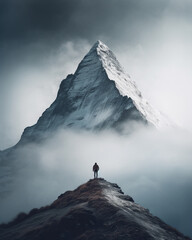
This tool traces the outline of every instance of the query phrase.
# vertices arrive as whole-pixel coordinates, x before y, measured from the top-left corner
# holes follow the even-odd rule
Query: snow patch
[[[122,67],[111,50],[103,43],[99,41],[98,40],[96,50],[98,55],[107,74],[109,79],[115,82],[115,84],[121,95],[132,99],[137,109],[139,110],[146,120],[150,122],[158,128],[165,127],[171,125],[171,124],[168,119],[165,118],[160,112],[156,110],[142,97],[141,93],[138,89],[135,82],[131,79],[129,75],[125,73],[124,69]]]

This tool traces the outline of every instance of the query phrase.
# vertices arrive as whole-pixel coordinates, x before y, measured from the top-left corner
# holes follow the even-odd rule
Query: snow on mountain
[[[67,78],[61,82],[59,90],[56,99],[46,111],[42,115],[36,124],[25,129],[18,144],[11,148],[0,152],[0,165],[1,163],[0,173],[0,195],[5,195],[9,187],[14,189],[11,182],[15,182],[10,179],[15,177],[19,168],[16,163],[16,159],[24,158],[31,159],[28,156],[28,148],[25,148],[25,143],[36,143],[40,140],[46,139],[55,134],[58,130],[62,128],[66,129],[71,128],[96,131],[106,129],[116,129],[121,132],[128,131],[134,131],[139,125],[151,125],[158,127],[166,124],[166,120],[145,101],[135,84],[131,79],[124,71],[117,59],[110,49],[100,41],[97,41],[80,63],[75,73],[67,76]]]
[[[110,183],[101,178],[91,180],[72,191],[68,191],[58,197],[51,205],[31,210],[29,214],[22,213],[13,221],[7,224],[0,225],[0,240],[17,240],[15,239],[30,240],[55,239],[59,240],[63,239],[68,240],[78,240],[82,239],[101,240],[116,240],[114,239],[123,240],[127,239],[138,240],[142,239],[149,240],[185,240],[190,240],[190,238],[186,237],[175,229],[166,224],[158,218],[153,216],[148,210],[135,203],[133,199],[129,196],[124,194],[117,184]]]
[[[122,67],[111,50],[104,44],[100,41],[98,41],[95,46],[97,50],[98,56],[100,56],[101,61],[104,68],[107,74],[109,79],[114,81],[117,88],[122,96],[125,96],[132,99],[136,107],[142,114],[144,118],[158,128],[166,125],[169,124],[169,121],[150,105],[142,96],[135,83],[130,77],[131,76],[127,75]]]
[[[123,124],[129,126],[129,122],[139,122],[145,124],[152,125],[159,128],[168,124],[168,121],[159,112],[152,108],[146,100],[142,97],[141,93],[137,88],[135,83],[125,72],[111,50],[104,44],[100,41],[97,41],[80,63],[75,73],[67,76],[67,78],[61,82],[60,88],[56,99],[53,103],[42,115],[34,126],[26,128],[21,139],[21,142],[44,138],[48,134],[55,131],[58,127],[69,128],[92,129],[115,128],[120,129]]]

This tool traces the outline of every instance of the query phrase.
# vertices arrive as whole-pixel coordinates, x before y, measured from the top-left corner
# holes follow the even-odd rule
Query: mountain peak
[[[168,240],[185,240],[189,239],[173,228],[167,225],[158,218],[150,214],[148,210],[135,203],[131,197],[124,194],[118,185],[108,182],[102,178],[90,180],[73,191],[68,191],[58,197],[59,198],[49,206],[31,210],[29,214],[20,213],[15,220],[7,224],[0,225],[0,236],[1,240],[14,240],[18,239],[29,240],[40,240],[45,239],[50,240],[54,239],[61,240],[81,240],[85,239],[90,240],[113,240],[117,239],[121,240],[128,239],[137,240],[141,239],[152,240],[157,240],[161,239]]]
[[[108,77],[108,79],[114,82],[117,90],[118,90],[121,96],[126,97],[132,99],[133,102],[136,108],[147,122],[153,125],[158,128],[170,126],[170,124],[169,120],[165,117],[158,111],[152,107],[142,95],[138,88],[136,84],[131,78],[125,71],[114,54],[107,45],[105,45],[102,41],[98,40],[93,46],[90,51],[86,56],[88,56],[92,53],[96,51],[97,52],[97,56],[101,62],[102,66],[106,73]]]
[[[113,128],[122,131],[122,129],[126,129],[127,133],[133,131],[137,126],[144,125],[150,125],[159,128],[170,125],[166,118],[151,106],[142,96],[135,83],[124,70],[117,59],[115,55],[105,44],[98,40],[93,46],[80,63],[74,74],[68,76],[62,82],[56,99],[51,105],[43,114],[35,125],[25,129],[20,142],[33,141],[37,139],[42,139],[60,127],[65,128],[71,128],[91,130],[97,130]]]
[[[93,46],[92,48],[97,49],[99,48],[104,49],[110,49],[107,47],[108,46],[104,44],[101,40],[97,40]]]

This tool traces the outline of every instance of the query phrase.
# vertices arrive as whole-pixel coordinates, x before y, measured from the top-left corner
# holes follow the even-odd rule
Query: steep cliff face
[[[113,53],[107,46],[98,40],[80,63],[75,73],[67,76],[62,82],[56,99],[53,103],[42,115],[34,126],[26,128],[21,138],[21,141],[31,141],[40,139],[46,137],[50,133],[54,133],[58,127],[67,128],[90,129],[96,129],[117,128],[119,131],[123,125],[129,126],[129,123],[140,123],[152,125],[158,128],[164,125],[168,124],[168,122],[159,112],[152,108],[148,102],[143,98],[134,81],[126,74]]]
[[[31,210],[29,214],[21,214],[13,221],[8,224],[0,225],[0,239],[3,240],[44,240],[42,239],[51,240],[78,240],[82,239],[93,240],[111,240],[115,239],[122,240],[150,240],[154,239],[173,240],[180,240],[189,239],[179,232],[166,224],[158,218],[151,215],[149,211],[135,203],[133,199],[130,196],[124,195],[120,188],[115,184],[110,183],[102,179],[94,179],[82,185],[75,190],[66,192],[58,197],[59,198],[49,206]]]

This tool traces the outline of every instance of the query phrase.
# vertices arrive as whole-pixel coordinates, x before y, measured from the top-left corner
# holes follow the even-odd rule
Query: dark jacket
[[[99,171],[99,166],[95,163],[93,167],[93,171],[95,172]]]

